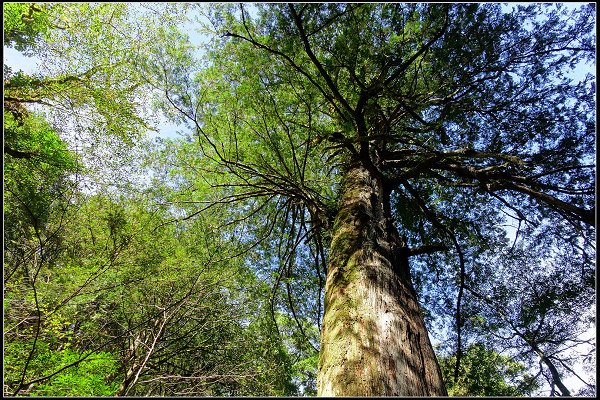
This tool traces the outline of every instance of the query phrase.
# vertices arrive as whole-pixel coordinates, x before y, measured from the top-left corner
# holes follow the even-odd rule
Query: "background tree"
[[[456,362],[456,355],[440,358],[440,365],[450,396],[528,396],[536,389],[535,378],[527,375],[521,376],[526,369],[525,365],[516,362],[508,357],[499,354],[481,344],[472,344],[465,349],[458,380],[455,379],[454,371]]]
[[[55,314],[53,318],[46,314],[49,306],[42,297],[43,286],[48,283],[64,249],[64,230],[67,216],[77,190],[83,167],[81,153],[76,155],[64,140],[68,129],[64,116],[76,105],[80,110],[89,105],[89,93],[94,92],[91,76],[98,70],[94,60],[86,59],[92,65],[86,73],[81,73],[77,66],[71,64],[70,72],[47,71],[34,75],[28,75],[20,71],[15,73],[5,63],[4,68],[4,198],[5,231],[4,296],[9,305],[5,310],[7,349],[6,355],[12,361],[7,372],[11,382],[8,390],[28,389],[26,381],[31,378],[32,369],[38,375],[52,367],[43,363],[35,365],[42,358],[51,363],[73,359],[73,353],[48,353],[48,339],[65,336],[60,318]],[[48,53],[59,32],[68,36],[86,31],[79,25],[65,26],[61,18],[72,13],[84,19],[98,21],[98,15],[89,10],[82,13],[74,12],[77,5],[61,5],[12,3],[3,5],[4,45],[15,48],[26,54],[41,57]],[[49,114],[47,109],[65,111],[57,124]],[[54,58],[47,66],[58,67],[61,60]],[[131,103],[120,97],[118,101],[123,108]],[[93,394],[85,384],[80,388],[82,393]],[[41,394],[57,394],[43,388]],[[78,47],[71,41],[67,46]],[[53,46],[54,51],[59,50],[60,46]],[[95,49],[95,55],[102,54]],[[103,129],[100,123],[96,129]],[[104,389],[99,387],[101,395]]]
[[[5,321],[6,357],[10,363],[5,366],[7,387],[13,392],[46,395],[120,395],[143,394],[168,395],[229,395],[262,392],[276,394],[294,393],[294,387],[290,380],[288,354],[267,312],[268,308],[255,301],[265,289],[255,279],[252,273],[226,255],[237,251],[211,233],[218,222],[197,220],[190,226],[167,224],[168,218],[160,219],[160,212],[146,210],[142,203],[116,203],[102,196],[86,199],[73,211],[63,229],[62,249],[39,273],[46,278],[34,288],[40,311],[39,328],[35,331],[25,317],[21,320],[18,312],[31,312],[31,305],[23,304],[14,288],[8,292]],[[82,374],[100,360],[106,362],[89,379],[73,384]],[[27,365],[24,350],[32,339],[38,342]],[[94,387],[98,379],[109,384]],[[31,296],[31,289],[21,291],[26,296]]]
[[[140,141],[152,118],[139,103],[140,98],[149,99],[152,89],[137,56],[165,47],[174,22],[182,14],[172,7],[131,7],[125,3],[105,5],[75,4],[34,5],[13,3],[4,5],[5,44],[46,61],[39,73],[27,74],[4,65],[5,197],[4,331],[5,345],[5,395],[98,396],[121,394],[163,394],[176,395],[293,394],[297,388],[291,381],[289,354],[267,313],[267,306],[252,300],[265,290],[239,261],[219,254],[237,253],[223,238],[206,236],[205,232],[215,232],[216,221],[210,228],[198,221],[172,226],[172,210],[158,210],[134,192],[143,189],[143,184],[127,185],[139,178],[140,160],[132,160]],[[165,166],[148,167],[145,173],[158,176]],[[104,188],[104,195],[90,196],[96,188]],[[156,191],[147,197],[155,199],[161,195]],[[144,28],[153,23],[153,32]]]
[[[34,5],[14,3],[6,5],[4,18],[5,46],[12,47],[34,58],[38,68],[31,74],[12,70],[9,65],[4,65],[4,109],[17,110],[30,109],[43,110],[46,119],[82,158],[88,175],[94,173],[94,179],[88,178],[86,184],[103,184],[104,188],[117,186],[117,182],[124,182],[128,175],[119,176],[108,174],[127,162],[135,143],[156,127],[160,116],[152,107],[152,87],[146,83],[150,72],[141,64],[141,60],[156,49],[171,46],[167,39],[169,31],[174,31],[177,23],[185,20],[185,6],[172,4],[148,4],[132,7],[125,3],[105,4],[49,3]],[[11,144],[5,142],[5,153]],[[156,29],[146,29],[149,25]]]

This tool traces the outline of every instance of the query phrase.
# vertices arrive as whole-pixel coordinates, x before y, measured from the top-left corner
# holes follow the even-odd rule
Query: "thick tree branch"
[[[15,158],[24,159],[30,159],[34,157],[39,156],[39,152],[26,152],[15,150],[6,145],[4,145],[4,153],[9,155]]]
[[[464,179],[468,182],[475,180],[487,191],[508,190],[525,194],[549,206],[553,209],[572,217],[581,222],[595,227],[595,208],[587,210],[566,202],[537,189],[546,187],[552,189],[549,185],[537,182],[534,178],[512,174],[506,170],[507,165],[495,165],[479,168],[450,161],[455,156],[461,156],[479,158],[486,158],[490,157],[503,159],[519,168],[525,167],[526,163],[517,157],[509,155],[459,150],[454,152],[438,153],[438,157],[432,157],[413,167],[414,171],[421,171],[429,169],[438,169],[450,171],[460,178]],[[388,165],[396,166],[406,164],[406,160],[387,161]],[[409,175],[405,172],[404,176]]]
[[[552,208],[558,211],[562,211],[572,216],[576,219],[589,225],[594,227],[596,226],[595,219],[595,207],[589,210],[578,207],[549,195],[535,190],[522,184],[506,183],[500,183],[498,189],[504,188],[526,194],[548,205]],[[494,189],[494,185],[492,185],[491,189]]]

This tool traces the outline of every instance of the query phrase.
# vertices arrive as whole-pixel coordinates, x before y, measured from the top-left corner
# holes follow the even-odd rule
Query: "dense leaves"
[[[531,376],[521,376],[526,367],[505,356],[502,356],[480,344],[474,344],[466,348],[458,380],[456,380],[454,374],[455,356],[449,356],[440,360],[440,364],[448,390],[449,396],[527,396],[536,388],[535,382]]]
[[[4,275],[5,394],[92,396],[134,394],[199,395],[290,394],[297,390],[292,380],[292,362],[268,311],[268,304],[257,301],[265,290],[247,267],[228,255],[240,252],[225,240],[232,233],[218,229],[220,212],[210,222],[204,219],[174,226],[169,210],[143,200],[160,198],[161,178],[153,192],[139,196],[122,182],[115,196],[93,195],[82,184],[96,183],[92,188],[104,186],[96,178],[123,177],[121,170],[106,170],[131,158],[131,150],[121,144],[140,137],[146,124],[137,103],[136,85],[151,83],[150,76],[141,76],[144,66],[125,62],[140,52],[141,36],[134,35],[135,28],[144,31],[140,10],[123,5],[58,5],[35,8],[33,12],[62,21],[62,25],[48,29],[35,25],[25,32],[29,39],[15,48],[52,61],[41,75],[14,73],[5,64],[4,175],[5,254]],[[21,34],[22,25],[5,24],[5,45],[15,45],[7,36]],[[171,13],[158,31],[165,44]],[[146,172],[160,175],[162,165],[148,162]],[[17,5],[6,5],[6,19]],[[145,42],[161,48],[155,37]],[[82,157],[76,156],[68,147],[77,149]],[[127,17],[132,29],[123,28]]]
[[[51,23],[47,12],[38,5],[25,3],[11,3],[3,6],[3,18],[4,46],[15,47],[17,50],[31,54],[32,49],[37,41],[51,28]]]
[[[515,224],[519,243],[543,243],[550,248],[575,249],[571,259],[563,258],[563,273],[577,268],[583,258],[586,269],[595,267],[588,255],[594,253],[594,76],[573,77],[574,67],[592,60],[595,49],[593,6],[571,9],[541,5],[517,6],[509,13],[501,5],[361,4],[292,4],[213,7],[209,16],[214,30],[221,35],[210,48],[218,47],[211,64],[225,78],[227,100],[203,90],[214,82],[204,82],[202,92],[190,93],[180,108],[196,129],[200,142],[219,152],[214,161],[244,176],[242,185],[277,193],[299,202],[310,212],[315,226],[336,214],[328,205],[335,197],[314,203],[301,194],[306,185],[294,179],[293,168],[271,169],[279,162],[258,162],[243,150],[264,143],[261,149],[271,149],[278,130],[290,133],[291,138],[304,138],[303,131],[312,136],[297,144],[290,139],[285,151],[288,162],[317,148],[332,168],[326,172],[336,181],[351,161],[359,161],[388,186],[394,223],[411,248],[447,247],[448,253],[415,260],[413,271],[423,297],[431,299],[423,305],[447,325],[450,316],[455,323],[458,374],[463,343],[468,340],[468,302],[475,301],[468,289],[493,285],[485,263],[501,261],[494,254],[512,255],[516,242],[509,239],[504,226]],[[536,248],[527,260],[529,266],[550,263],[553,256]],[[255,118],[257,97],[268,100],[279,117],[273,121],[265,110]],[[295,93],[291,100],[307,110],[302,115],[296,105],[277,111],[289,99],[285,93]],[[264,130],[253,128],[245,119],[250,116],[264,124]],[[272,177],[289,183],[285,192]],[[523,273],[517,263],[511,265],[516,276]],[[513,291],[521,293],[510,281],[503,281]],[[299,120],[303,115],[311,117],[310,123]],[[245,99],[249,87],[254,97]],[[278,160],[279,149],[270,160]]]

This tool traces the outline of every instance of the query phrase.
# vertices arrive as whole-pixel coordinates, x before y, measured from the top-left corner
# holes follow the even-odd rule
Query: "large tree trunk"
[[[447,394],[411,282],[408,264],[408,253],[389,217],[389,199],[384,192],[382,184],[359,164],[349,169],[345,176],[339,212],[335,220],[325,292],[325,310],[321,335],[321,345],[317,386],[319,396],[443,396]]]

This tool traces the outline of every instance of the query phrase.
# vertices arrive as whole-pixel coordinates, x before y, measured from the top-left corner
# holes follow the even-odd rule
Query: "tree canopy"
[[[574,394],[565,378],[580,379],[584,396],[595,391],[595,380],[575,371],[575,364],[594,364],[595,338],[583,337],[595,323],[595,75],[575,73],[595,61],[595,5],[528,4],[342,3],[243,4],[7,3],[4,7],[4,45],[41,60],[39,71],[29,74],[4,65],[4,393],[12,395],[313,395],[336,386],[330,371],[340,371],[348,387],[367,387],[377,395],[393,394],[404,356],[376,356],[417,342],[422,361],[406,356],[407,374],[422,367],[417,393],[437,393],[424,346],[430,337],[439,343],[431,360],[451,396]],[[182,135],[148,140],[165,119],[179,126]],[[370,363],[389,375],[389,387],[379,388]],[[355,356],[366,369],[335,369]],[[335,340],[361,344],[339,353]],[[375,338],[398,332],[399,340]],[[368,295],[369,279],[379,282]]]

